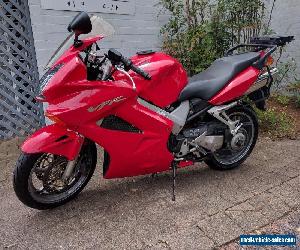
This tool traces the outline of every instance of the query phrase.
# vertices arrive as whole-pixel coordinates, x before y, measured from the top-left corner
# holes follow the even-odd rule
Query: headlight
[[[63,64],[59,64],[53,68],[48,70],[43,76],[40,80],[39,86],[38,89],[38,93],[36,94],[41,95],[42,93],[42,92],[47,85],[55,74],[62,68]]]

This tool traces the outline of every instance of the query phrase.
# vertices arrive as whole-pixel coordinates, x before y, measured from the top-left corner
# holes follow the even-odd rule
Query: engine
[[[225,135],[227,130],[226,126],[218,122],[212,121],[213,122],[198,123],[197,127],[189,128],[184,130],[174,139],[173,143],[174,149],[173,147],[173,152],[175,152],[177,157],[180,158],[186,156],[190,154],[193,158],[200,158],[204,156],[210,152],[214,152],[223,147]]]

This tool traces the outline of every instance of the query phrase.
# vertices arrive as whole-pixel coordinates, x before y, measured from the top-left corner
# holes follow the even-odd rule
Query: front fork
[[[80,150],[81,152],[82,146],[84,144],[81,144],[79,151],[79,152],[75,158],[75,159],[68,161],[68,163],[65,170],[63,175],[62,178],[63,181],[66,182],[68,181],[74,171],[76,164],[80,155]]]

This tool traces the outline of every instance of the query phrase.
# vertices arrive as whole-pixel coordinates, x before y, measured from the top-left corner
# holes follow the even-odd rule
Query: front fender
[[[57,155],[65,156],[69,160],[74,160],[79,153],[84,140],[84,138],[73,131],[69,130],[61,125],[53,124],[54,125],[47,126],[37,131],[28,138],[23,144],[21,148],[23,152],[31,154],[38,153],[49,153]]]

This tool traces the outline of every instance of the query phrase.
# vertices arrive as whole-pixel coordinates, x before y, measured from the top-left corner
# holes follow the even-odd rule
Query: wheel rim
[[[92,157],[88,150],[83,150],[80,154],[76,163],[75,169],[70,177],[67,182],[63,182],[61,179],[68,162],[65,157],[49,154],[45,154],[41,155],[34,165],[30,173],[28,181],[28,187],[29,191],[34,199],[38,202],[45,203],[49,204],[64,200],[71,196],[83,185],[88,177],[91,170]]]
[[[242,135],[246,138],[245,139],[244,145],[237,150],[231,145],[232,141],[226,143],[226,147],[219,150],[214,154],[215,159],[220,163],[224,165],[230,165],[235,163],[239,161],[247,154],[250,149],[254,139],[255,132],[255,128],[253,119],[247,114],[242,112],[235,112],[231,114],[230,113],[229,117],[231,120],[236,121],[238,120],[243,124],[241,128],[238,130],[237,135]],[[243,137],[241,136],[240,136],[241,139]]]

